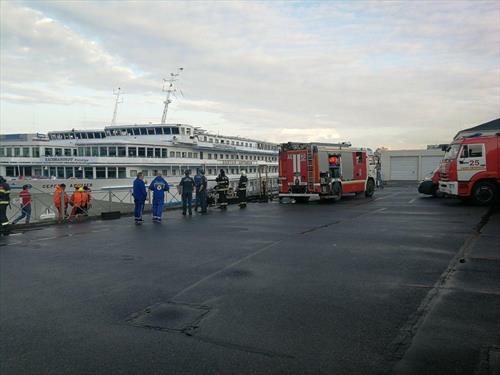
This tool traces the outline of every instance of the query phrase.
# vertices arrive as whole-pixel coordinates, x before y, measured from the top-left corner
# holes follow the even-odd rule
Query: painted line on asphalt
[[[204,282],[214,277],[235,266],[269,249],[282,242],[284,240],[279,240],[267,245],[260,249],[240,259],[226,266],[221,269],[210,274],[197,281],[189,286],[180,291],[171,298],[171,300],[174,300],[183,294],[195,288]]]
[[[418,198],[414,198],[412,199],[407,203],[412,204],[416,201],[416,199]]]

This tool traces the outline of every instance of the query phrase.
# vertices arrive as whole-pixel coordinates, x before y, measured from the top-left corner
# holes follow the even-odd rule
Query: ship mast
[[[166,124],[166,120],[168,108],[168,105],[172,102],[171,97],[172,93],[175,93],[177,90],[174,85],[174,82],[177,81],[180,74],[183,70],[183,68],[178,68],[177,72],[175,73],[170,73],[170,77],[168,78],[164,78],[163,81],[163,85],[162,92],[166,92],[166,98],[164,102],[164,108],[162,117],[161,124]]]
[[[113,90],[113,95],[117,96],[116,97],[113,116],[111,123],[112,127],[114,125],[116,125],[117,112],[118,106],[119,104],[123,103],[123,99],[121,100],[120,101],[121,88],[117,88],[119,89]]]

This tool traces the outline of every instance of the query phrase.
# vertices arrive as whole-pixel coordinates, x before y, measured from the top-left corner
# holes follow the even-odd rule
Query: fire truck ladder
[[[313,158],[313,154],[312,147],[308,147],[307,150],[307,164],[308,184],[308,189],[311,194],[314,190],[314,177]]]

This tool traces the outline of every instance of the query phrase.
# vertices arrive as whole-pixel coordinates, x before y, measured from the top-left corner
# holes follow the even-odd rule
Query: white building
[[[381,152],[381,167],[383,180],[390,181],[418,181],[422,179],[428,174],[434,171],[438,166],[443,157],[445,152],[438,148],[434,149],[418,150],[385,150]]]

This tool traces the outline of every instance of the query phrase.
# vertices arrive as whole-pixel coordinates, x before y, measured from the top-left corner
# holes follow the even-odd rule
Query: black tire
[[[494,183],[487,181],[480,181],[475,184],[472,190],[472,199],[475,204],[482,206],[493,205],[497,201],[498,197],[498,193],[497,188]]]
[[[371,179],[370,178],[367,182],[365,193],[365,197],[372,197],[374,193],[375,189],[375,184],[373,180]]]
[[[342,187],[340,183],[341,182],[336,181],[332,183],[332,193],[334,196],[333,200],[336,201],[340,200],[342,197]]]

